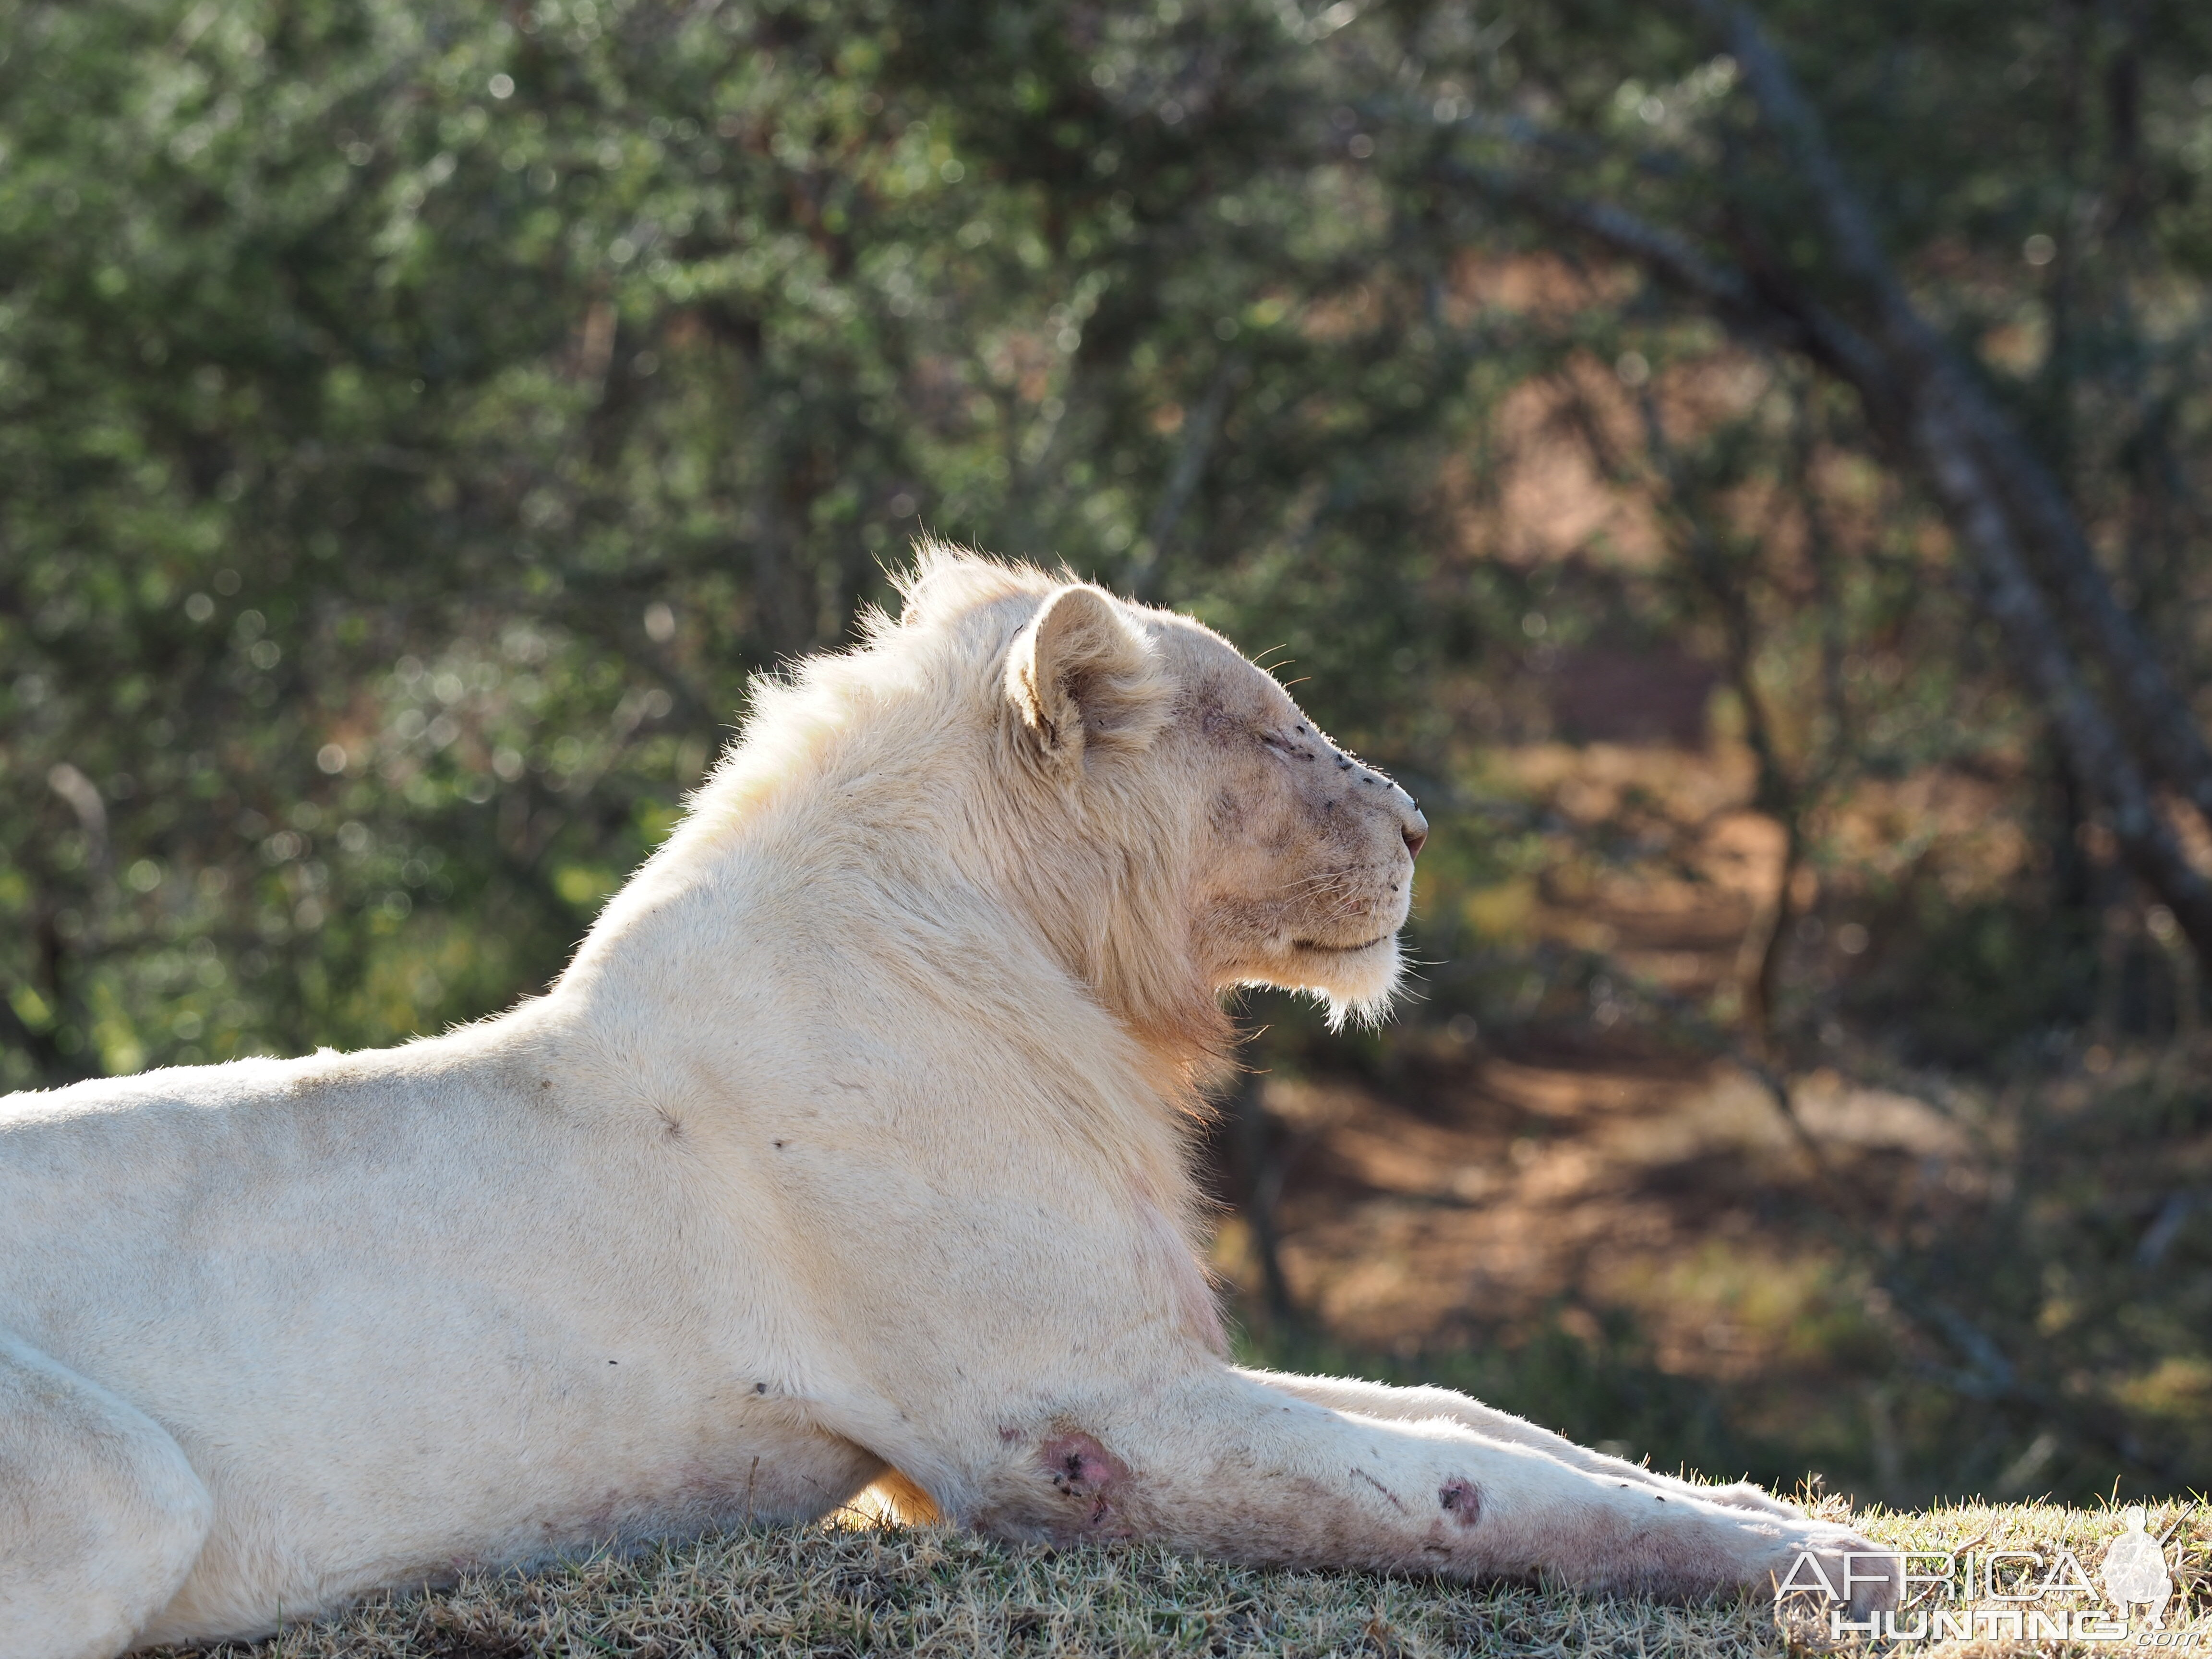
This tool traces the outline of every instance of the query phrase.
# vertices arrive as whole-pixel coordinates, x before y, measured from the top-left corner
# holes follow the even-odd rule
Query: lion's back
[[[301,1317],[305,1304],[423,1248],[451,1249],[455,1225],[496,1204],[483,1087],[465,1073],[427,1084],[419,1067],[391,1063],[386,1055],[322,1055],[169,1070],[0,1099],[0,1323],[61,1358],[123,1383],[137,1355],[236,1342],[243,1357],[268,1335],[252,1325]],[[231,1328],[193,1329],[207,1309],[245,1307],[253,1315]]]

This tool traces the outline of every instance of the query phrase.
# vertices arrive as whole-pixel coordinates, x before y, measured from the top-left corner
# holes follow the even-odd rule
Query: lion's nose
[[[1410,819],[1401,830],[1410,856],[1418,858],[1428,837],[1428,825],[1425,817],[1416,810]]]

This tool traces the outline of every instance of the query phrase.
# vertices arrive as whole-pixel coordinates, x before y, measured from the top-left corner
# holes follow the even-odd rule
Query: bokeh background
[[[9,1087],[433,1032],[543,987],[603,900],[672,823],[763,669],[842,641],[921,532],[1054,562],[1202,617],[1270,662],[1331,731],[1407,781],[1437,825],[1418,888],[1414,995],[1385,1032],[1334,1038],[1289,998],[1247,1001],[1248,1048],[1206,1154],[1224,1205],[1214,1252],[1251,1352],[1291,1363],[1449,1382],[1632,1454],[1891,1500],[2173,1491],[2212,1481],[2212,1085],[2201,963],[2212,939],[2212,764],[2201,732],[2212,556],[2212,9],[2181,0],[1773,0],[1759,16],[1688,0],[1134,0],[1115,5],[762,0],[0,0],[0,1079]]]

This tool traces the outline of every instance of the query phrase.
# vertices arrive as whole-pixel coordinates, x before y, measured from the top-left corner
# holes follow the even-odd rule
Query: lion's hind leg
[[[0,1330],[0,1652],[13,1659],[112,1659],[172,1600],[189,1573],[211,1526],[212,1500],[174,1440],[142,1411]]]

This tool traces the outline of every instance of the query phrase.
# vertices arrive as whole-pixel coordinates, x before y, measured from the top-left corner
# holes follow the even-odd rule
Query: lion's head
[[[1334,1018],[1380,1013],[1402,969],[1397,933],[1407,916],[1414,863],[1428,823],[1407,792],[1330,741],[1273,678],[1211,630],[1186,617],[1120,600],[1096,586],[931,549],[909,587],[902,627],[943,628],[956,615],[991,619],[969,636],[992,652],[998,761],[1026,830],[1011,878],[1025,890],[1073,966],[1139,1018],[1246,983],[1311,991],[1327,999]]]
[[[686,823],[603,914],[566,978],[580,986],[626,937],[687,927],[715,937],[708,915],[729,890],[797,891],[823,909],[812,936],[836,934],[830,905],[906,929],[957,991],[1000,974],[1035,976],[1042,947],[1161,1064],[1170,1089],[1187,1088],[1230,1043],[1219,993],[1239,984],[1267,984],[1318,994],[1337,1018],[1381,1013],[1401,971],[1397,939],[1427,823],[1403,789],[1329,742],[1271,677],[1201,624],[1067,578],[931,545],[905,583],[902,615],[870,617],[859,650],[816,657],[757,684],[744,733],[696,795]]]

